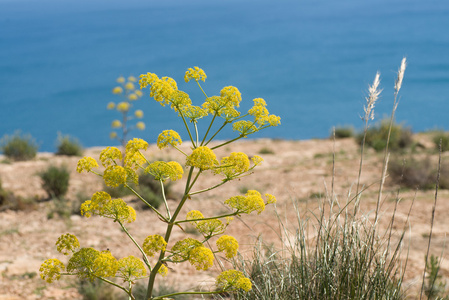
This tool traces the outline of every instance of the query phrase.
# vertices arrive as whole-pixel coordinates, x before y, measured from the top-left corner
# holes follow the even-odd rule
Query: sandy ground
[[[329,140],[289,141],[285,140],[258,139],[238,142],[221,148],[216,153],[219,158],[233,151],[242,151],[250,155],[261,155],[265,161],[252,175],[226,184],[218,189],[198,195],[188,201],[181,215],[192,209],[201,210],[206,217],[225,212],[224,200],[232,196],[241,194],[243,190],[254,189],[275,195],[278,201],[276,209],[291,230],[295,230],[296,211],[294,204],[302,217],[309,216],[311,211],[317,213],[320,200],[331,194],[333,181],[335,198],[342,204],[354,196],[360,160],[359,148],[353,139]],[[68,232],[75,234],[79,239],[82,246],[95,248],[100,250],[109,249],[117,259],[129,255],[139,255],[119,227],[110,220],[98,217],[86,218],[73,214],[68,220],[57,216],[47,218],[55,205],[50,201],[42,201],[32,205],[22,205],[22,210],[0,210],[0,300],[9,299],[82,299],[76,288],[76,279],[65,277],[57,283],[47,284],[38,276],[40,264],[47,258],[60,258],[64,263],[67,259],[56,251],[54,244],[59,236]],[[49,153],[41,153],[32,161],[0,164],[0,176],[4,190],[13,191],[17,197],[42,199],[47,198],[37,173],[52,165],[66,165],[71,171],[70,186],[67,198],[75,201],[77,194],[87,195],[86,200],[95,192],[102,189],[101,178],[91,174],[76,174],[76,164],[79,158],[55,156]],[[397,210],[395,232],[400,232],[411,205],[414,200],[404,249],[410,251],[405,280],[411,291],[420,287],[435,191],[412,191],[400,193],[401,200]],[[260,215],[252,214],[233,221],[228,229],[228,234],[236,236],[241,246],[240,250],[243,255],[249,255],[257,237],[262,237],[264,241],[280,245],[279,224],[272,206]],[[368,187],[361,199],[362,214],[368,214],[375,209],[381,172],[383,155],[367,149],[360,183]],[[171,269],[166,280],[182,289],[192,289],[202,285],[212,285],[218,270],[217,266],[202,272],[196,271],[187,264]],[[449,223],[447,216],[449,205],[449,191],[441,190],[438,197],[431,250],[436,255],[441,256]],[[137,221],[129,225],[129,231],[141,244],[147,235],[164,233],[164,224],[157,219],[156,215],[148,210],[139,210],[137,214]],[[387,180],[381,210],[381,222],[388,224],[396,196],[397,188]],[[173,149],[161,151],[152,144],[146,154],[149,159],[183,160],[181,154]],[[221,182],[220,177],[207,174],[195,187],[199,190]],[[186,233],[178,229],[173,232],[171,244],[187,236],[198,237],[190,229]],[[448,254],[444,252],[441,271],[445,277],[449,276]],[[181,195],[185,181],[181,180],[173,185],[174,195]],[[102,148],[92,148],[85,151],[85,155],[97,158]],[[425,145],[431,146],[425,136],[416,136]],[[178,204],[177,199],[169,199],[169,205],[173,208]],[[269,149],[272,154],[258,154]],[[335,153],[335,166],[333,169],[333,153]],[[437,154],[433,154],[433,159],[437,159]]]

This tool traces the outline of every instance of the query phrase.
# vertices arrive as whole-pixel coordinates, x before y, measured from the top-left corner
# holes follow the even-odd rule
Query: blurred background
[[[281,116],[281,126],[265,130],[253,137],[293,139],[323,138],[329,136],[332,126],[351,126],[361,129],[364,99],[377,71],[381,73],[382,94],[375,110],[378,121],[392,110],[394,82],[402,57],[406,56],[408,61],[396,120],[416,131],[449,128],[449,2],[445,0],[364,0],[282,0],[278,1],[256,0],[197,1],[109,0],[0,0],[0,136],[19,130],[32,135],[38,142],[40,151],[54,151],[58,132],[77,137],[85,147],[115,145],[119,143],[109,138],[111,121],[119,117],[119,113],[105,109],[109,101],[118,101],[112,91],[119,76],[136,76],[149,72],[174,78],[180,89],[188,92],[196,106],[204,102],[204,97],[194,82],[184,83],[183,76],[188,67],[199,66],[209,76],[202,85],[208,96],[217,95],[223,86],[234,85],[242,92],[242,111],[252,106],[252,99],[260,97],[267,101],[269,112]],[[185,134],[175,112],[158,104],[148,96],[148,90],[144,90],[144,96],[134,106],[144,111],[145,130],[130,133],[153,143],[163,129],[173,129]],[[233,132],[227,131],[218,138],[232,138]]]

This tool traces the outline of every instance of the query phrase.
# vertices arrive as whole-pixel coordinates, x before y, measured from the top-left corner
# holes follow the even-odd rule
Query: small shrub
[[[351,127],[339,127],[335,128],[335,137],[336,139],[353,137],[354,135],[354,129]],[[332,135],[331,133],[331,137],[332,139]]]
[[[103,280],[96,279],[92,281],[84,279],[79,282],[77,287],[78,291],[82,296],[84,300],[119,300],[114,291],[114,287],[102,281]]]
[[[368,129],[365,142],[366,144],[374,149],[378,152],[382,151],[386,146],[390,124],[390,120],[384,119],[377,125],[373,127]],[[412,144],[412,133],[410,129],[397,124],[392,124],[390,138],[389,149],[392,151],[396,151],[410,147]],[[363,139],[363,132],[357,136],[357,141],[360,145]]]
[[[424,288],[424,292],[427,297],[427,299],[431,300],[438,299],[445,300],[449,299],[449,297],[447,296],[443,298],[446,288],[446,282],[442,281],[441,277],[443,277],[439,274],[440,268],[440,262],[437,256],[431,255],[430,260],[428,259],[426,262],[426,269],[428,274],[425,281]]]
[[[79,141],[76,139],[68,135],[64,135],[58,134],[57,143],[57,150],[56,154],[58,155],[75,156],[82,156],[83,150],[81,145]]]
[[[48,169],[38,174],[42,180],[42,187],[47,193],[50,198],[54,197],[59,198],[65,195],[68,192],[70,174],[66,167],[62,166],[63,167],[50,166]]]
[[[392,182],[401,186],[414,189],[418,188],[423,189],[434,189],[437,175],[437,170],[432,163],[429,157],[418,159],[411,157],[407,159],[395,158],[390,160],[388,169]],[[449,189],[449,164],[444,162],[441,168],[439,187],[442,189]]]
[[[11,136],[5,135],[0,141],[0,149],[6,157],[14,161],[23,161],[33,159],[36,155],[38,147],[34,139],[28,134],[22,134],[18,131]]]
[[[433,141],[435,145],[436,149],[440,150],[439,149],[440,142],[441,140],[441,149],[444,153],[444,151],[449,151],[449,133],[446,133],[442,131],[438,132],[437,132],[433,138]]]
[[[16,206],[17,202],[13,194],[10,192],[3,189],[1,179],[0,181],[0,210],[5,209],[12,208]]]
[[[264,148],[260,149],[258,153],[261,154],[275,154],[275,153],[272,149],[267,147],[262,147]]]

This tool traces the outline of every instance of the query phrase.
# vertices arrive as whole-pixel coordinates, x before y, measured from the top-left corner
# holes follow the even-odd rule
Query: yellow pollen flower
[[[129,110],[130,106],[131,105],[127,102],[119,102],[121,103],[117,104],[116,109],[121,112],[125,112]]]
[[[216,242],[216,246],[217,245],[219,251],[221,251],[225,252],[225,256],[229,259],[235,256],[237,253],[239,246],[237,241],[234,237],[226,235],[222,235]]]
[[[118,120],[114,120],[111,125],[112,128],[118,128],[122,127],[122,123]]]
[[[81,159],[80,159],[77,164],[77,172],[80,173],[84,171],[90,172],[93,168],[95,168],[99,166],[95,159],[91,157],[85,157]]]
[[[184,78],[185,82],[189,82],[192,78],[193,79],[197,81],[201,80],[204,82],[207,77],[204,71],[200,68],[195,66],[194,68],[188,68],[188,69],[185,74]]]
[[[125,78],[122,76],[119,77],[119,79],[118,77],[116,81],[119,83],[124,83],[125,82]]]
[[[120,87],[114,87],[112,91],[113,94],[121,94],[123,91],[124,90]]]
[[[174,146],[182,144],[182,142],[181,138],[177,132],[173,130],[165,130],[160,134],[159,135],[157,141],[157,145],[159,149],[167,148],[169,144],[170,145]]]
[[[138,97],[136,93],[133,93],[129,95],[128,98],[130,101],[134,101],[138,99]]]
[[[252,285],[250,280],[244,276],[242,272],[234,270],[228,270],[223,272],[217,277],[216,281],[216,285],[219,290],[228,291],[235,291],[242,288],[245,292],[251,290]]]
[[[143,118],[144,114],[142,110],[136,110],[134,114],[136,118]]]
[[[202,170],[206,170],[211,169],[217,166],[218,162],[216,156],[212,150],[206,146],[202,146],[193,150],[191,154],[187,158],[186,165],[196,167]]]
[[[146,276],[147,272],[144,264],[140,259],[133,256],[129,256],[123,258],[118,261],[118,266],[117,276],[123,278],[125,282],[126,281],[129,282],[133,282],[137,279],[139,279]]]
[[[151,235],[145,238],[143,245],[143,250],[148,256],[153,257],[157,252],[161,251],[165,251],[167,243],[162,236],[158,235]]]
[[[80,246],[80,244],[78,240],[75,235],[74,235],[67,233],[68,234],[61,235],[58,239],[56,243],[57,249],[57,251],[65,255],[69,255],[69,254],[74,252],[77,251]]]
[[[121,161],[122,159],[122,154],[120,150],[118,148],[114,147],[106,147],[100,154],[100,162],[101,160],[103,166],[106,167],[116,164],[117,164],[116,161]]]
[[[125,89],[130,90],[134,90],[135,88],[134,84],[131,82],[127,82],[125,85]]]
[[[107,106],[107,109],[111,110],[109,109],[114,109],[115,107],[115,103],[113,102],[109,102]]]
[[[65,268],[64,264],[59,260],[57,259],[48,259],[44,261],[39,270],[40,273],[40,277],[44,280],[49,283],[51,283],[56,280],[60,280],[61,273]]]
[[[144,130],[145,128],[145,123],[143,122],[137,122],[136,124],[136,128],[140,130]]]

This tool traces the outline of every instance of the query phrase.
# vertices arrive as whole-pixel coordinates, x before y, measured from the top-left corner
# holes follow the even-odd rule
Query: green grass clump
[[[403,187],[414,189],[418,188],[425,190],[434,189],[436,184],[437,170],[428,156],[420,159],[412,156],[408,158],[394,158],[390,160],[388,170],[392,183],[397,184]],[[443,163],[440,173],[439,189],[449,189],[449,163]]]
[[[335,137],[336,139],[353,137],[354,135],[354,128],[352,127],[339,127],[335,128]],[[332,138],[332,135],[331,136]]]
[[[0,141],[0,151],[9,159],[16,161],[23,161],[32,159],[36,156],[38,148],[37,144],[30,134],[22,134],[18,131],[11,136],[5,135]]]
[[[50,198],[61,198],[68,192],[70,174],[66,167],[63,166],[59,167],[53,166],[49,166],[46,170],[39,173],[39,175],[42,181],[42,187],[47,193]]]
[[[388,134],[390,126],[390,120],[384,119],[380,123],[373,127],[367,129],[365,144],[371,147],[379,152],[385,149],[387,142]],[[412,137],[412,133],[409,128],[405,128],[401,125],[397,124],[392,124],[390,137],[389,144],[389,149],[392,151],[396,151],[405,149],[411,146],[413,142]],[[363,132],[357,136],[357,141],[360,145],[363,139]]]
[[[435,143],[435,148],[439,150],[440,144],[440,140],[441,142],[441,149],[444,153],[444,151],[449,151],[449,133],[441,131],[439,131],[434,135],[433,139],[434,145]]]
[[[372,224],[366,216],[353,216],[353,210],[346,207],[325,215],[323,209],[320,216],[308,218],[299,217],[303,213],[298,210],[297,224],[292,228],[287,227],[278,215],[279,224],[282,231],[278,234],[282,242],[282,247],[278,248],[265,244],[259,239],[251,258],[245,259],[241,256],[237,261],[235,267],[251,279],[253,287],[248,293],[240,292],[233,298],[242,300],[273,299],[293,300],[304,299],[403,299],[404,294],[401,289],[403,270],[399,262],[401,245],[405,230],[399,235],[399,242],[394,243],[388,229],[380,231],[377,224]],[[308,228],[315,228],[314,234],[307,233]],[[312,242],[309,238],[310,235],[317,237]]]
[[[258,153],[261,154],[273,154],[275,153],[272,149],[267,147],[264,147],[260,149]]]
[[[83,152],[83,148],[78,140],[68,135],[64,135],[58,134],[57,143],[57,149],[56,154],[58,155],[75,156],[82,156]]]

